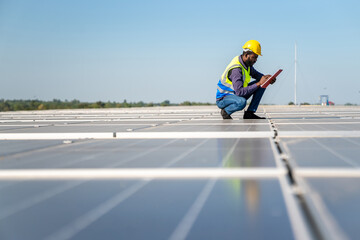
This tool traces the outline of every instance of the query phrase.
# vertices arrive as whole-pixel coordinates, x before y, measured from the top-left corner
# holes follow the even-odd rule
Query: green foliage
[[[170,106],[170,101],[168,100],[163,101],[160,105],[161,106]]]
[[[0,99],[0,111],[9,111],[32,110],[36,110],[59,109],[68,109],[91,108],[119,108],[142,107],[167,106],[176,106],[180,105],[184,106],[199,105],[212,105],[209,103],[192,102],[186,101],[180,104],[172,104],[168,99],[160,103],[152,103],[154,102],[146,103],[142,102],[144,101],[134,102],[127,102],[126,99],[121,103],[115,102],[106,102],[98,101],[93,103],[85,102],[81,102],[75,99],[71,101],[66,100],[62,101],[58,99],[53,99],[52,101],[30,100],[8,100]]]
[[[357,104],[350,103],[346,103],[345,106],[357,106]]]
[[[197,102],[183,101],[185,102],[179,104],[182,106],[190,106],[195,105],[193,106],[206,105],[213,105],[210,103],[203,103]]]
[[[291,101],[287,104],[290,105],[294,105],[294,102]]]

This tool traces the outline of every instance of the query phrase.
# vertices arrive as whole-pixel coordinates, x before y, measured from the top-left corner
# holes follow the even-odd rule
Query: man
[[[255,70],[253,66],[256,62],[259,55],[261,56],[261,47],[259,42],[255,40],[250,40],[244,44],[242,56],[236,56],[226,68],[219,81],[217,86],[216,103],[221,110],[222,119],[232,119],[231,114],[237,111],[239,111],[245,108],[247,99],[253,96],[252,100],[248,108],[244,113],[243,118],[246,119],[265,119],[255,114],[261,99],[264,93],[265,89],[260,87],[271,75],[264,75],[256,70]],[[253,77],[256,81],[249,82]],[[273,84],[276,79],[275,79],[270,83]]]

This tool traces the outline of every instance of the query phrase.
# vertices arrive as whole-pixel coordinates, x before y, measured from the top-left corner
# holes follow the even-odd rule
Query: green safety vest
[[[230,80],[228,75],[230,70],[234,69],[235,68],[241,68],[243,77],[243,87],[247,87],[251,79],[250,72],[250,66],[246,71],[246,68],[241,64],[239,60],[239,56],[235,56],[232,60],[228,66],[227,66],[218,83],[217,92],[217,98],[220,98],[226,95],[235,94],[232,81]]]

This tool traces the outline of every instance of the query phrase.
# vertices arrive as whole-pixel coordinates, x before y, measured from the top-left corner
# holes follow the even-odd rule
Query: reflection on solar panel
[[[216,106],[201,107],[181,107],[50,111],[0,112],[0,239],[341,239],[355,239],[360,233],[358,225],[360,211],[356,204],[360,201],[360,159],[360,107],[298,107],[262,106],[258,113],[268,118],[261,120],[243,120],[240,113],[234,114],[234,120],[222,120]]]

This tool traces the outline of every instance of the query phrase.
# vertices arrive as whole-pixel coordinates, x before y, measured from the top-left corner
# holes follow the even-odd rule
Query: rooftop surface
[[[234,120],[222,120],[217,106],[199,107],[178,107],[82,110],[55,110],[0,113],[0,239],[205,239],[356,239],[360,234],[359,222],[360,182],[360,107],[320,106],[261,106],[258,111],[259,115],[268,117],[262,120],[242,120],[242,112],[233,115]]]

